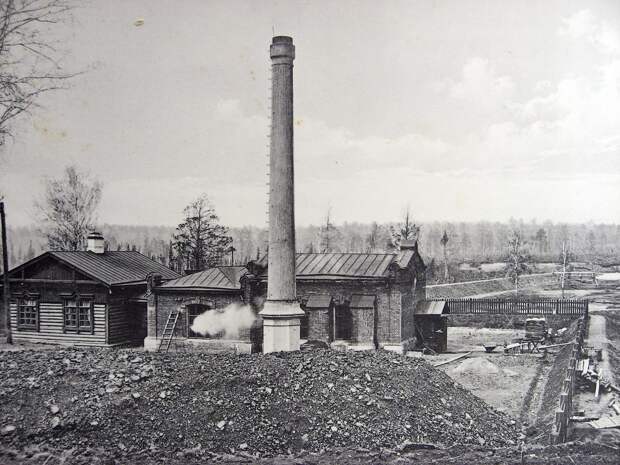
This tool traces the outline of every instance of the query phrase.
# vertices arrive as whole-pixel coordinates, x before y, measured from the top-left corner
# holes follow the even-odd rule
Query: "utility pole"
[[[0,202],[0,223],[2,230],[1,240],[2,242],[3,278],[3,297],[4,321],[0,323],[0,329],[4,326],[6,337],[6,343],[12,343],[12,338],[10,324],[10,299],[9,276],[8,256],[7,235],[4,202]]]

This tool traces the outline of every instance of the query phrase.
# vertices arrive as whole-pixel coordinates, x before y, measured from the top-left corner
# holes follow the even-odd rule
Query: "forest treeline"
[[[452,268],[462,263],[484,263],[505,261],[508,251],[508,242],[513,231],[519,231],[524,240],[530,259],[535,262],[552,262],[559,263],[563,244],[567,244],[573,261],[608,265],[617,263],[620,250],[620,225],[592,224],[564,224],[511,221],[506,223],[494,222],[439,222],[421,223],[418,236],[419,250],[429,268],[431,281],[441,281],[440,270],[444,263],[444,249],[442,241],[445,232],[448,238],[445,250],[447,259]],[[297,248],[299,252],[370,252],[379,253],[394,250],[394,233],[402,226],[397,223],[389,224],[378,224],[346,223],[338,225],[329,223],[321,226],[306,226],[297,228]],[[105,238],[108,250],[136,250],[170,267],[174,255],[171,251],[175,227],[159,226],[110,225],[105,224],[99,227]],[[229,228],[228,234],[232,239],[232,248],[221,260],[223,264],[245,264],[267,252],[268,233],[265,228],[247,226],[238,228]],[[9,254],[11,267],[24,262],[47,250],[46,238],[34,227],[9,228]]]

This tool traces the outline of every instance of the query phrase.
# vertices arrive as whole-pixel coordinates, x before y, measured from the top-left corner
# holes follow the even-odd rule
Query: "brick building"
[[[173,342],[175,346],[186,346],[196,349],[214,350],[223,349],[235,349],[249,352],[251,348],[250,330],[241,330],[237,337],[227,339],[220,335],[203,335],[192,331],[191,327],[195,318],[206,311],[221,312],[232,304],[243,304],[249,300],[241,285],[242,277],[248,272],[245,266],[220,266],[184,276],[164,283],[155,282],[148,294],[147,308],[148,320],[148,335],[144,342],[145,350],[157,350],[168,319],[171,313],[178,312],[178,319],[175,328]]]
[[[301,322],[302,339],[341,344],[361,348],[395,346],[415,336],[414,311],[419,302],[425,299],[425,267],[415,244],[403,244],[398,253],[301,253],[296,255],[296,282],[298,299],[306,315]],[[248,352],[260,337],[260,320],[253,330],[242,331],[235,339],[192,334],[190,327],[194,317],[205,311],[221,311],[231,303],[249,304],[256,314],[261,310],[265,299],[267,284],[267,257],[243,267],[218,267],[170,281],[153,289],[149,299],[148,320],[149,336],[145,341],[145,348],[153,349],[157,347],[170,313],[182,309],[175,331],[174,343],[209,348],[233,348]]]

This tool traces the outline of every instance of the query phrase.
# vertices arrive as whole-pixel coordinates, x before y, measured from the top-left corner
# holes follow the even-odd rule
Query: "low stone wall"
[[[514,290],[514,284],[511,278],[498,278],[486,280],[472,281],[457,283],[434,285],[427,286],[426,291],[426,295],[427,299],[457,298],[505,292],[509,292]],[[552,273],[544,273],[540,274],[524,275],[520,277],[520,289],[535,288],[535,287],[555,285],[559,282],[556,274]]]

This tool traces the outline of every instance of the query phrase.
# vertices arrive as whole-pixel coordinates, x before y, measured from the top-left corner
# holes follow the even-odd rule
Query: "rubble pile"
[[[143,451],[173,451],[191,454],[203,451],[268,455],[301,451],[320,451],[335,447],[358,447],[372,449],[418,443],[442,445],[469,444],[493,447],[514,444],[518,433],[510,418],[496,411],[424,361],[383,352],[341,352],[324,350],[270,355],[203,354],[199,353],[152,354],[135,351],[85,350],[69,349],[54,351],[0,352],[0,443],[6,446],[31,443],[46,443],[58,447],[102,447],[128,453]]]

